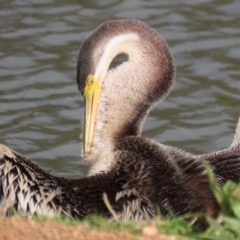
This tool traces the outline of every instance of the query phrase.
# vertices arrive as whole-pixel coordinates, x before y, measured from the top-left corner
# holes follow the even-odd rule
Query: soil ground
[[[48,240],[52,239],[57,240],[75,240],[104,240],[108,239],[113,240],[117,239],[124,240],[138,239],[139,240],[157,239],[162,240],[177,240],[181,238],[173,236],[169,236],[163,233],[159,233],[154,226],[147,226],[143,227],[141,235],[134,235],[126,230],[112,231],[107,232],[98,230],[91,228],[85,224],[72,225],[68,225],[52,221],[40,222],[32,220],[27,220],[16,217],[14,218],[0,219],[0,240],[37,240],[41,239]]]

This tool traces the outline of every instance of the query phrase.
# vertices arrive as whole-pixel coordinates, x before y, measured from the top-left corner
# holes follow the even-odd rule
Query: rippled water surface
[[[27,156],[49,172],[59,175],[73,177],[80,176],[87,173],[87,168],[82,162],[80,156],[80,121],[83,117],[83,99],[77,88],[75,77],[76,73],[76,60],[81,42],[89,33],[103,21],[111,19],[134,18],[141,19],[164,36],[169,45],[177,66],[177,81],[169,97],[152,111],[144,126],[143,135],[163,143],[178,147],[196,154],[209,152],[227,147],[231,142],[240,110],[240,1],[204,0],[199,1],[191,0],[179,1],[129,0],[61,1],[45,0],[41,1],[33,0],[0,1],[0,141]]]

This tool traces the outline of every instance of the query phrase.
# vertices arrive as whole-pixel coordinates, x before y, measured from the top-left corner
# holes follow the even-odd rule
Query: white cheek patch
[[[121,46],[120,43],[127,42],[129,42],[139,40],[139,35],[138,37],[137,33],[125,33],[127,34],[122,34],[114,37],[105,45],[103,54],[102,55],[97,66],[96,70],[94,74],[96,76],[100,76],[100,73],[104,72],[106,73],[111,62],[116,55],[123,52],[125,50],[120,47]]]

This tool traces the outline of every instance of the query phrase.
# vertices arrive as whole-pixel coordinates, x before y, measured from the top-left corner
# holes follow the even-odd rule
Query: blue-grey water
[[[84,38],[103,21],[111,19],[134,18],[142,20],[162,34],[167,41],[174,57],[177,68],[177,74],[176,83],[170,95],[152,111],[144,126],[143,135],[165,144],[174,146],[196,154],[209,152],[225,148],[230,145],[240,111],[240,1],[202,0],[166,1],[152,0],[78,0],[63,1],[45,0],[41,1],[33,0],[1,0],[0,5],[0,142],[22,153],[49,172],[58,175],[72,177],[86,175],[87,169],[80,157],[80,123],[83,116],[83,99],[77,88],[75,76],[76,72],[76,62],[80,45]]]

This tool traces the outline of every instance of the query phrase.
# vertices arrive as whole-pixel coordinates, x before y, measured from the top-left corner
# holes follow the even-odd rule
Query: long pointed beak
[[[97,111],[98,104],[101,90],[101,87],[99,79],[92,75],[88,75],[86,86],[84,91],[85,105],[85,117],[84,122],[85,120],[84,129],[84,155],[85,157],[90,154],[90,151],[93,139],[94,129],[96,119]]]

